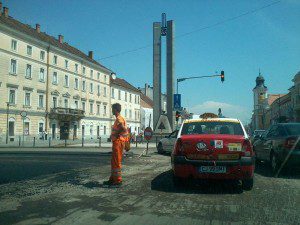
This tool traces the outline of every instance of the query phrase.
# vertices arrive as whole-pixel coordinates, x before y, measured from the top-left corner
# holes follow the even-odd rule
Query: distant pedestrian
[[[118,187],[122,185],[122,178],[121,174],[122,162],[123,151],[125,146],[125,142],[128,141],[128,134],[127,125],[125,119],[120,115],[121,109],[121,105],[118,103],[116,103],[112,105],[112,112],[116,119],[112,128],[111,138],[112,142],[112,148],[111,169],[111,175],[108,181],[103,182],[103,185],[111,187]]]

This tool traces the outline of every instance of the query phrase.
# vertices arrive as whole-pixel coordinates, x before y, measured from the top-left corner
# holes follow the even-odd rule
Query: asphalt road
[[[170,165],[170,157],[153,153],[148,157],[137,158],[136,154],[124,159],[123,173],[124,185],[118,189],[109,189],[102,187],[102,182],[108,178],[110,170],[110,154],[106,153],[100,154],[27,154],[0,154],[0,224],[140,224],[255,224],[299,224],[300,218],[300,174],[295,172],[286,172],[278,178],[273,178],[267,165],[259,164],[256,169],[254,189],[250,191],[243,191],[238,182],[207,181],[196,183],[192,183],[186,188],[178,189],[173,186]]]

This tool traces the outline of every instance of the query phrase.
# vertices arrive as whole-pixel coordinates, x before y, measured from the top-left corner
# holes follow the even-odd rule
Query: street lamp
[[[6,102],[7,106],[7,113],[6,111],[7,117],[7,121],[5,122],[7,122],[6,137],[6,144],[8,144],[8,139],[9,133],[8,135],[9,124],[8,120],[9,114],[9,109],[10,103],[8,102]]]

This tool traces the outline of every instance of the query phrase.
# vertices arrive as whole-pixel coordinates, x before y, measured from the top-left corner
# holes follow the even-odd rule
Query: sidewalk
[[[89,147],[87,146],[83,148],[80,146],[55,147],[49,147],[51,148],[43,147],[34,147],[36,148],[30,147],[8,147],[4,148],[4,147],[0,148],[0,155],[3,154],[54,154],[52,153],[59,154],[87,154],[85,153],[92,154],[110,154],[112,150],[111,149],[111,143],[103,143],[103,146],[99,147],[94,147],[96,146]],[[130,154],[141,154],[145,149],[146,151],[146,144],[140,144],[136,149],[135,145],[131,145],[131,150],[127,153]],[[155,143],[149,143],[149,153],[152,152],[152,153],[157,151],[156,150]]]

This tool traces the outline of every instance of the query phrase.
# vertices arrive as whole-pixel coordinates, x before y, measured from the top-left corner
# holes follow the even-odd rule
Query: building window
[[[82,110],[85,111],[85,102],[82,102]]]
[[[14,136],[15,135],[15,131],[14,133],[15,129],[15,122],[13,121],[9,121],[9,136]]]
[[[107,76],[105,75],[104,75],[104,80],[105,84],[107,80]]]
[[[114,99],[115,98],[114,93],[114,88],[112,88],[111,91],[111,97]]]
[[[97,95],[100,96],[100,85],[98,83],[97,88]]]
[[[90,135],[92,138],[93,134],[93,125],[90,125]]]
[[[79,101],[75,100],[75,108],[78,109],[79,107],[78,102]]]
[[[97,104],[97,115],[100,115],[100,106],[101,105]]]
[[[64,107],[67,108],[68,108],[68,99],[64,99]]]
[[[65,60],[65,67],[67,70],[69,65],[68,64],[68,60]]]
[[[127,109],[125,109],[125,116],[127,119]]]
[[[121,100],[121,90],[118,90],[118,100]]]
[[[57,56],[55,54],[53,57],[53,64],[56,65],[57,65]]]
[[[98,71],[97,76],[98,81],[100,78],[100,73]]]
[[[79,90],[77,89],[79,89],[79,82],[78,78],[75,78],[75,89]]]
[[[65,85],[64,83],[65,87],[69,87],[69,76],[67,75],[65,75]]]
[[[129,97],[129,102],[132,102],[132,94],[130,94]]]
[[[93,111],[93,103],[90,103],[90,112],[92,115]]]
[[[32,66],[29,64],[27,64],[26,67],[26,76],[25,77],[27,78],[31,78],[32,70]]]
[[[39,81],[44,81],[45,79],[44,68],[40,68],[39,79]]]
[[[86,91],[86,81],[82,81],[82,91]]]
[[[52,83],[56,85],[58,84],[58,79],[57,72],[53,72]]]
[[[75,72],[78,73],[78,64],[75,64]]]
[[[103,110],[103,115],[106,116],[107,112],[107,107],[108,106],[104,105]]]
[[[129,113],[129,117],[131,120],[132,116],[132,110],[130,108]]]
[[[44,123],[39,123],[39,133],[42,134],[44,130]]]
[[[106,135],[106,126],[103,127],[104,131],[104,135]]]
[[[24,135],[28,136],[30,133],[29,126],[30,128],[30,123],[29,122],[25,122],[24,125]]]
[[[135,99],[135,104],[137,104],[137,97],[138,96],[134,95]]]
[[[27,55],[31,56],[32,54],[32,46],[27,45]]]
[[[30,106],[30,98],[31,94],[28,92],[26,92],[25,95],[25,104],[24,105],[26,106]]]
[[[90,78],[93,79],[93,70],[90,70]]]
[[[107,95],[107,89],[108,88],[104,87],[104,97],[108,96]]]
[[[11,104],[15,104],[16,100],[16,90],[10,90],[9,93],[9,103]]]
[[[125,100],[127,103],[127,92],[125,92]]]
[[[93,83],[90,83],[90,93],[93,93]]]
[[[83,71],[84,76],[86,72],[86,68],[84,66],[83,69],[82,68]]]
[[[57,97],[53,97],[53,108],[57,108]]]
[[[17,51],[17,41],[16,40],[12,40],[11,43],[11,50],[16,51]]]
[[[16,74],[17,72],[17,61],[13,59],[11,59],[11,64],[10,73],[12,74]]]
[[[40,60],[43,61],[45,60],[45,51],[40,51]]]
[[[44,95],[39,95],[39,99],[38,104],[39,108],[43,108],[44,106]]]

